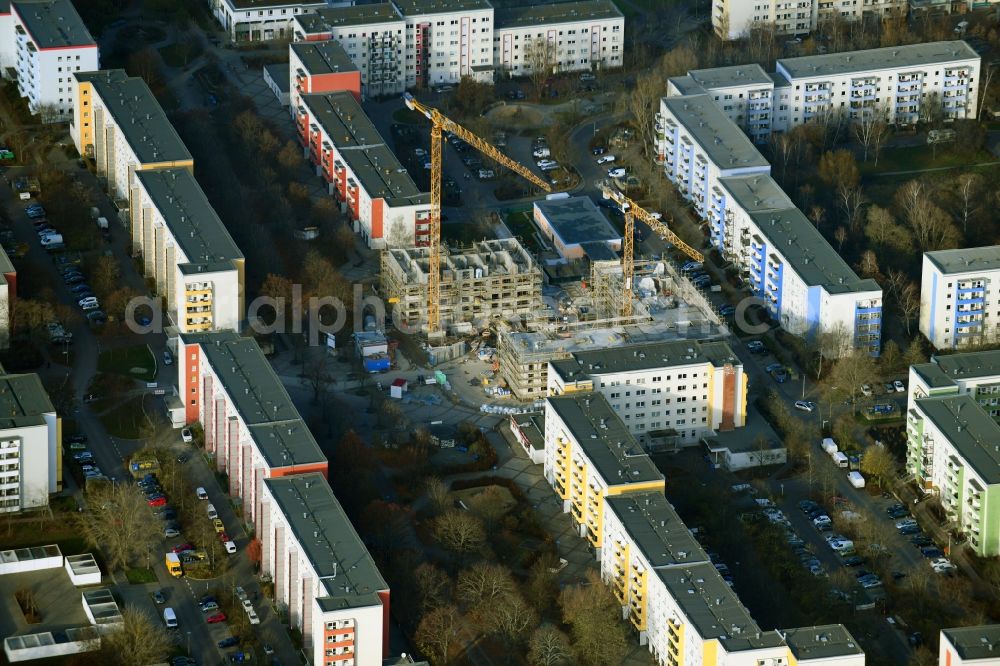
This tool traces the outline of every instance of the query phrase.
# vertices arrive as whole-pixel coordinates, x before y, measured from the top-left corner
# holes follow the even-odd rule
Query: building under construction
[[[441,251],[440,310],[441,326],[462,334],[486,326],[495,318],[512,319],[527,318],[539,312],[542,306],[541,290],[542,272],[532,257],[515,238],[479,241],[470,248],[454,252]],[[381,293],[392,309],[394,319],[398,324],[422,329],[427,321],[429,248],[416,248],[387,250],[382,254]]]

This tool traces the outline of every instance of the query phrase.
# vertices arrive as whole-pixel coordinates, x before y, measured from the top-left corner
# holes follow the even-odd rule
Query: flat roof
[[[699,145],[702,151],[707,154],[710,160],[721,169],[729,169],[754,167],[769,168],[769,164],[738,126],[723,113],[708,94],[704,94],[662,98],[662,102]]]
[[[674,600],[701,637],[706,640],[753,637],[760,633],[760,629],[734,592],[726,583],[712,563],[706,562],[680,567],[667,567],[654,570]]]
[[[796,207],[793,202],[773,178],[767,174],[752,174],[752,175],[721,178],[717,181],[734,199],[745,210],[749,213],[777,210],[783,210]]]
[[[360,181],[362,186],[371,198],[383,198],[390,206],[430,204],[430,194],[421,191],[385,142],[352,93],[345,91],[331,93],[302,95],[300,99],[309,111],[310,122],[315,122],[322,126],[340,154]]]
[[[310,75],[317,75],[341,72],[355,72],[360,71],[337,40],[326,40],[311,42],[293,42],[289,45],[296,56],[306,69]]]
[[[972,273],[1000,269],[1000,245],[944,250],[925,252],[924,256],[942,273],[947,274]]]
[[[42,425],[46,422],[42,414],[55,414],[55,409],[37,374],[9,374],[0,376],[0,429],[8,429]]]
[[[811,627],[803,627],[784,630],[782,632],[790,650],[798,662],[815,659],[830,659],[843,656],[863,654],[863,651],[846,627],[840,624],[833,624]]]
[[[494,31],[509,28],[547,24],[570,23],[585,21],[594,21],[624,18],[622,13],[611,0],[583,0],[575,2],[563,2],[552,4],[537,4],[495,9]]]
[[[937,388],[954,387],[955,383],[935,362],[925,363],[911,365],[911,369],[917,373],[929,388]]]
[[[185,168],[164,169],[135,171],[135,176],[146,190],[187,260],[190,270],[184,272],[213,272],[234,269],[234,261],[244,259],[242,254],[191,172]]]
[[[1000,350],[985,350],[987,351],[967,352],[952,354],[935,354],[930,361],[935,364],[949,377],[955,379],[962,379],[1000,375]]]
[[[989,485],[1000,483],[1000,452],[997,448],[997,444],[1000,440],[1000,427],[976,401],[972,395],[965,394],[922,398],[915,401],[915,405],[945,436],[966,462]]]
[[[605,497],[605,506],[615,514],[630,538],[653,568],[666,566],[709,562],[709,558],[662,492],[632,493]]]
[[[678,89],[680,95],[687,96],[699,94],[706,94],[706,90],[700,85],[689,75],[670,77],[669,82]]]
[[[776,64],[792,78],[809,78],[838,75],[875,70],[889,70],[903,72],[906,68],[946,63],[958,60],[979,60],[980,56],[963,40],[954,40],[871,49],[847,52],[779,59]]]
[[[39,49],[97,46],[96,42],[91,35],[70,0],[16,0],[10,3]]]
[[[204,358],[213,368],[229,399],[253,437],[262,455],[270,467],[285,467],[327,462],[326,458],[290,398],[282,383],[254,339],[241,337],[231,330],[205,333],[181,334],[184,344],[199,344]]]
[[[718,431],[711,435],[703,435],[702,440],[708,451],[715,453],[722,453],[727,451],[731,454],[760,451],[761,437],[766,444],[767,451],[777,451],[785,448],[784,442],[771,425],[754,405],[749,405],[747,409],[744,426],[727,431]]]
[[[319,33],[326,32],[338,27],[386,23],[398,21],[403,23],[403,19],[394,5],[388,2],[384,3],[355,5],[342,7],[328,7],[322,8],[313,13],[296,15],[296,20],[306,33]]]
[[[959,656],[964,660],[995,659],[1000,651],[1000,624],[942,629],[942,632],[955,649]]]
[[[552,368],[567,381],[597,375],[644,371],[660,368],[710,363],[717,368],[727,363],[743,365],[727,342],[718,341],[675,340],[592,349],[574,352],[570,358],[550,361]]]
[[[827,292],[835,294],[881,290],[879,286],[873,279],[861,279],[834,249],[813,224],[797,207],[780,210],[762,210],[750,214],[768,245],[767,252],[777,250],[807,286],[822,286]]]
[[[512,415],[511,419],[516,423],[519,430],[528,441],[529,445],[535,450],[544,450],[544,413],[540,412],[531,412],[526,414]]]
[[[74,74],[78,82],[90,82],[127,142],[141,164],[177,161],[189,161],[193,158],[144,80],[139,77],[129,77],[123,69],[88,72],[78,72]]]
[[[274,83],[281,93],[290,93],[290,70],[289,63],[273,63],[262,66],[267,75]]]
[[[618,253],[613,249],[604,241],[587,241],[580,244],[581,248],[586,256],[591,262],[600,261],[619,261]]]
[[[693,70],[689,71],[688,75],[693,81],[707,90],[748,85],[761,86],[769,86],[774,83],[765,70],[757,63],[752,64]]]
[[[298,7],[304,10],[315,7],[325,7],[327,2],[309,2],[306,0],[225,0],[231,7],[238,10],[257,9],[280,7]]]
[[[264,482],[306,557],[314,569],[326,594],[317,599],[323,611],[381,605],[378,593],[389,589],[371,557],[323,475],[318,472],[287,477],[267,478]]]
[[[550,200],[539,200],[534,203],[535,208],[539,210],[556,235],[567,245],[574,245],[591,241],[613,241],[620,240],[622,236],[610,223],[588,196],[576,196],[567,198]]]
[[[607,485],[614,486],[656,481],[664,478],[628,430],[623,422],[601,393],[586,393],[547,398],[547,402],[567,426],[580,448]]]
[[[404,16],[414,16],[430,14],[483,10],[493,10],[492,5],[486,0],[393,0],[393,4],[401,11]]]

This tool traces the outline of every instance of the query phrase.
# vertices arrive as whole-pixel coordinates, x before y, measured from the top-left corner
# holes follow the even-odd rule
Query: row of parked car
[[[895,521],[894,525],[900,535],[908,537],[912,545],[920,549],[921,555],[929,560],[933,572],[941,574],[952,574],[957,568],[945,555],[943,551],[937,547],[932,538],[921,529],[916,519],[911,516],[906,506],[902,504],[894,504],[888,508],[886,512],[890,519]]]
[[[99,467],[94,459],[93,454],[87,447],[87,437],[83,434],[75,434],[67,437],[65,441],[71,453],[73,459],[80,468],[85,481],[107,478]]]
[[[87,282],[83,270],[75,263],[66,263],[59,267],[60,274],[72,297],[83,312],[88,322],[95,325],[100,325],[106,322],[107,318],[105,313],[101,310],[99,300]]]

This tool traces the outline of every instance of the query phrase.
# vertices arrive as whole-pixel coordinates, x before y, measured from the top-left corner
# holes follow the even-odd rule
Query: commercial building
[[[622,420],[629,432],[648,448],[654,440],[669,440],[672,445],[690,446],[698,443],[703,436],[742,427],[746,421],[748,379],[741,362],[726,342],[702,342],[681,340],[578,351],[566,359],[549,361],[547,395],[554,396],[584,392],[601,393]]]
[[[331,40],[320,42],[292,42],[289,46],[289,96],[290,108],[294,118],[302,94],[338,92],[342,91],[351,92],[360,102],[362,95],[362,82],[361,73],[338,42]]]
[[[919,330],[937,349],[951,349],[994,342],[1000,339],[1000,316],[990,311],[989,304],[1000,298],[1000,246],[981,247],[925,252],[922,261]]]
[[[712,4],[712,24],[716,35],[725,40],[733,40],[743,37],[756,28],[770,32],[777,36],[788,36],[812,32],[824,21],[854,22],[868,16],[883,18],[906,15],[908,2],[904,0],[811,0],[804,2],[791,2],[787,0],[765,0],[761,2],[748,2],[741,0],[714,0]]]
[[[47,506],[49,495],[62,490],[62,446],[61,419],[57,414],[37,374],[0,374],[0,479],[0,513],[15,512]]]
[[[944,395],[916,399],[907,415],[907,471],[915,477],[926,492],[936,492],[946,514],[958,530],[966,535],[970,546],[981,558],[1000,555],[1000,479],[1000,425],[981,407],[973,396],[967,393],[960,395]]]
[[[136,172],[130,211],[130,227],[133,255],[141,256],[145,276],[154,280],[156,293],[165,299],[168,316],[181,333],[231,329],[239,330],[244,319],[244,258],[190,171],[184,167]]]
[[[724,114],[757,143],[765,142],[772,133],[784,132],[810,121],[828,123],[840,119],[848,122],[871,118],[874,114],[892,124],[909,125],[938,113],[945,119],[975,118],[978,111],[977,99],[980,57],[966,42],[959,40],[907,45],[841,53],[778,59],[775,73],[767,73],[757,64],[688,71],[688,75],[671,78],[668,84],[668,96],[708,95]]]
[[[112,70],[79,72],[74,74],[77,98],[70,132],[79,154],[94,160],[98,178],[103,181],[122,215],[127,216],[135,186],[135,171],[179,167],[193,170],[193,158],[145,82],[139,77],[129,77],[123,69]]]
[[[205,452],[214,460],[216,469],[228,475],[230,495],[241,498],[244,519],[255,526],[256,533],[262,533],[260,504],[264,479],[312,472],[327,473],[327,460],[256,341],[251,338],[243,338],[231,331],[183,334],[178,339],[177,357],[179,398],[183,401],[184,421],[188,424],[199,422],[205,432]]]
[[[534,66],[543,65],[555,72],[602,70],[621,67],[624,50],[624,16],[610,0],[583,0],[575,2],[529,5],[496,10],[494,33],[494,65],[500,75],[519,76],[530,75]]]
[[[360,72],[363,95],[368,98],[401,93],[406,89],[406,64],[411,61],[404,55],[406,22],[395,6],[389,2],[381,3],[325,8],[312,13],[298,15],[295,19],[294,36],[297,41],[314,42],[324,40],[332,40],[339,43]]]
[[[836,340],[840,355],[856,347],[876,357],[880,352],[882,293],[875,281],[859,278],[770,177],[770,166],[729,114],[738,112],[720,105],[696,81],[740,87],[732,82],[743,81],[741,95],[749,95],[754,86],[765,85],[762,69],[750,67],[745,70],[730,67],[711,76],[700,71],[682,81],[671,80],[672,96],[662,98],[655,124],[657,154],[667,176],[709,224],[711,243],[725,258],[737,265],[750,292],[762,300],[772,317],[791,333],[805,336],[826,335]]]
[[[442,247],[440,261],[440,317],[443,326],[486,326],[495,318],[530,318],[541,309],[542,273],[531,254],[514,238],[478,241],[470,248],[454,254]],[[419,327],[427,320],[429,248],[390,249],[382,254],[380,295],[393,306],[393,321],[400,325]]]
[[[324,94],[301,95],[299,104],[293,106],[299,138],[308,157],[328,184],[329,191],[340,204],[342,211],[348,214],[354,228],[372,249],[427,246],[430,241],[430,195],[419,189],[365,114],[355,96],[350,91]]]
[[[940,633],[939,648],[939,666],[996,666],[1000,660],[1000,625],[982,625],[976,626],[942,629]]]
[[[326,1],[310,2],[306,0],[210,0],[209,4],[210,10],[226,32],[230,41],[239,42],[278,39],[292,36],[292,19],[301,14],[314,12],[329,5]]]
[[[304,651],[313,666],[380,664],[389,651],[390,590],[322,474],[314,473],[291,477],[266,479],[263,483],[261,509],[261,571],[273,577],[274,599],[279,609],[288,613],[289,624],[301,633]]]
[[[533,206],[533,217],[544,235],[551,241],[558,252],[564,259],[580,259],[586,254],[583,245],[589,243],[603,243],[615,251],[621,251],[622,237],[614,228],[588,196],[577,196],[560,199],[548,199],[536,201]]]
[[[16,78],[20,96],[26,98],[31,114],[40,114],[43,122],[66,122],[72,119],[75,100],[73,74],[95,70],[100,66],[98,46],[69,0],[16,0],[9,3],[9,11],[0,11],[0,73],[5,78]]]
[[[917,364],[910,367],[908,387],[908,411],[913,409],[915,400],[930,396],[953,395],[971,395],[990,417],[1000,422],[1000,349],[986,351],[958,353],[940,356],[932,356],[929,363]]]
[[[628,493],[655,490],[662,493],[664,486],[663,477],[602,394],[574,394],[546,399],[545,416],[545,449],[544,476],[563,503],[563,512],[570,513],[581,537],[585,537],[594,548],[601,548],[604,533],[602,528],[606,497]]]

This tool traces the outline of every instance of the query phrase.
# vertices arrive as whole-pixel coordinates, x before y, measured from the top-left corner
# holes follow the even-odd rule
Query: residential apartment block
[[[812,32],[824,21],[855,22],[867,16],[882,18],[907,15],[908,0],[715,0],[712,4],[712,23],[714,31],[723,40],[733,40],[746,36],[753,28],[772,29],[777,36],[787,36]]]
[[[820,333],[839,337],[840,354],[856,348],[876,356],[880,353],[882,296],[880,287],[872,280],[859,278],[770,177],[770,166],[735,122],[706,93],[661,98],[656,124],[658,158],[671,182],[709,224],[711,244],[726,258],[739,267],[745,284],[768,310],[772,318],[790,333],[806,336]],[[749,78],[760,80],[760,72]]]
[[[629,621],[658,664],[665,666],[676,664],[791,664],[861,666],[865,663],[865,654],[845,627],[836,625],[765,631],[759,627],[664,496],[658,492],[641,492],[605,498],[602,546],[598,552],[602,579],[609,584]]]
[[[301,14],[295,18],[294,40],[311,42],[330,40],[338,42],[361,73],[362,92],[366,98],[402,93],[406,87],[406,65],[413,64],[404,52],[405,44],[406,22],[395,6],[389,2],[320,9],[314,13]]]
[[[933,251],[924,253],[922,262],[919,331],[938,349],[953,349],[965,346],[996,342],[1000,337],[1000,309],[991,311],[990,303],[1000,303],[1000,246]]]
[[[531,74],[533,66],[540,64],[551,66],[554,72],[603,70],[621,67],[624,53],[624,16],[613,3],[606,0],[580,0],[582,1],[530,5],[496,10],[494,33],[494,65],[499,76],[525,76]]]
[[[271,576],[274,583],[274,599],[279,609],[288,613],[289,624],[301,633],[304,652],[313,666],[359,666],[382,663],[383,655],[388,655],[390,590],[322,474],[314,473],[288,477],[267,479],[263,482],[261,508],[261,572]]]
[[[664,478],[628,430],[622,420],[601,393],[573,394],[545,399],[545,447],[544,476],[563,503],[563,512],[570,513],[581,537],[587,538],[592,547],[601,548],[606,497],[628,493],[655,490],[663,492]]]
[[[178,373],[178,395],[183,404],[185,424],[201,423],[205,434],[205,451],[214,459],[217,470],[228,474],[230,495],[242,498],[243,518],[255,526],[256,533],[262,534],[261,512],[262,484],[264,479],[313,472],[327,473],[327,460],[256,341],[251,338],[243,338],[231,331],[183,334],[178,339],[177,357]]]
[[[292,19],[301,14],[310,13],[329,6],[326,1],[312,2],[305,0],[209,0],[210,11],[226,32],[230,41],[239,42],[278,39],[292,36]]]
[[[61,421],[37,374],[0,374],[0,471],[0,514],[47,507],[50,495],[62,490],[62,444]]]
[[[293,118],[302,94],[339,92],[344,91],[351,92],[360,102],[363,91],[361,73],[338,42],[333,40],[318,42],[292,42],[289,46],[289,98],[290,108]]]
[[[997,666],[1000,660],[1000,625],[981,625],[946,629],[941,629],[939,644],[939,666]]]
[[[0,247],[0,349],[7,349],[10,345],[12,330],[12,315],[14,311],[17,294],[17,273],[15,267],[4,250]]]
[[[748,379],[741,362],[726,342],[672,341],[575,352],[567,359],[549,361],[548,396],[593,392],[604,396],[632,435],[647,448],[655,440],[670,440],[671,445],[696,445],[704,435],[742,427],[746,420]]]
[[[724,114],[757,143],[765,142],[771,134],[785,132],[806,122],[829,122],[839,117],[846,121],[857,121],[876,112],[887,121],[899,125],[910,125],[937,114],[944,118],[975,118],[978,111],[977,91],[981,59],[965,41],[944,41],[841,53],[779,59],[774,73],[765,72],[758,64],[742,65],[690,71],[686,76],[670,78],[668,85],[668,96],[708,95]]]
[[[74,74],[77,100],[70,132],[79,154],[95,160],[97,177],[103,180],[121,215],[128,216],[135,183],[135,171],[177,167],[193,170],[193,158],[145,82],[139,77],[129,77],[124,70],[111,70],[81,72]]]
[[[184,168],[136,171],[130,210],[130,227],[133,255],[141,256],[145,276],[154,280],[156,293],[165,299],[168,317],[181,333],[231,329],[239,330],[245,317],[244,290],[244,258],[190,171]]]
[[[20,95],[26,98],[31,114],[40,114],[43,122],[66,122],[72,120],[75,100],[73,75],[78,72],[96,70],[99,66],[99,50],[96,42],[90,34],[70,0],[15,0],[0,7],[0,77],[16,79]]]
[[[491,84],[495,75],[522,76],[531,73],[532,62],[544,63],[555,71],[587,71],[621,67],[624,50],[624,17],[610,0],[593,0],[495,9],[488,0],[395,0],[385,3],[321,9],[295,16],[294,39],[308,41],[332,39],[338,41],[361,72],[366,96],[400,93],[405,89],[457,83],[465,76]]]
[[[330,192],[349,216],[354,228],[371,248],[377,249],[422,246],[429,245],[430,223],[430,194],[420,191],[350,92],[338,92],[325,94],[301,95],[299,104],[293,106],[299,139],[318,173],[327,181]]]
[[[936,493],[946,514],[958,530],[967,536],[969,545],[980,558],[1000,555],[1000,522],[996,518],[1000,503],[1000,426],[978,403],[975,397],[967,393],[960,395],[942,395],[916,399],[907,416],[907,471],[914,476],[926,491]]]
[[[908,387],[908,411],[913,409],[915,400],[930,396],[953,395],[971,395],[990,417],[1000,422],[1000,350],[971,352],[932,356],[929,363],[917,364],[910,367]]]

